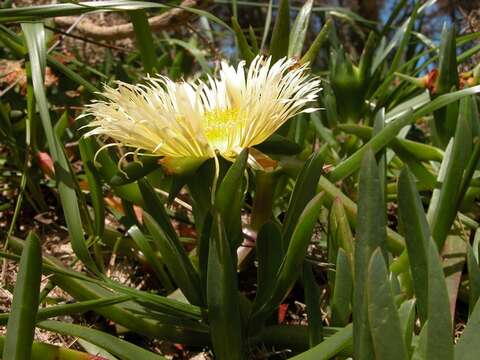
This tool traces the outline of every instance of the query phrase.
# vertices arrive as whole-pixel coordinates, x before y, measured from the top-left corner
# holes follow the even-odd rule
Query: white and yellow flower
[[[311,112],[317,109],[308,106],[315,100],[320,89],[320,80],[310,76],[306,65],[299,65],[296,60],[284,58],[271,65],[271,58],[257,56],[246,70],[244,61],[235,68],[223,62],[217,79],[210,78],[205,82],[201,81],[176,83],[163,76],[148,78],[145,85],[134,85],[118,82],[118,88],[106,87],[103,97],[107,100],[97,101],[89,105],[87,114],[94,116],[94,120],[86,126],[93,127],[85,136],[106,135],[121,145],[154,155],[163,156],[166,164],[198,164],[218,154],[227,159],[232,160],[244,149],[262,143],[289,119],[302,112]]]

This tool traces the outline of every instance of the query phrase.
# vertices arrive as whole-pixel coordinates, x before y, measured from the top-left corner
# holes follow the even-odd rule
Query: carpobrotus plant
[[[440,12],[435,1],[399,1],[376,22],[341,7],[317,7],[312,0],[304,1],[293,23],[289,0],[255,2],[215,1],[215,8],[190,9],[180,0],[164,2],[106,0],[8,8],[12,1],[5,1],[0,10],[0,40],[5,60],[25,69],[24,76],[3,72],[9,80],[0,100],[0,184],[3,180],[0,233],[11,219],[0,256],[19,263],[17,277],[13,266],[3,268],[6,281],[16,279],[10,311],[0,314],[0,325],[6,325],[6,337],[0,336],[0,357],[10,360],[96,357],[89,354],[33,343],[37,328],[83,340],[76,345],[124,360],[165,360],[164,355],[188,359],[209,352],[217,360],[293,359],[399,359],[478,359],[480,335],[479,200],[480,123],[475,56],[480,50],[477,33],[468,33],[468,25],[458,37],[453,26],[444,27],[439,47],[428,20]],[[121,50],[105,51],[105,62],[86,64],[81,56],[71,60],[67,31],[52,45],[60,18],[100,11],[125,11],[136,49],[120,56]],[[58,87],[44,88],[47,64],[59,78]],[[156,17],[183,25],[173,32],[159,30]],[[226,49],[239,64],[215,66]],[[86,16],[70,28],[79,34],[88,29]],[[13,284],[4,284],[2,294],[8,297],[3,307],[7,310]],[[426,87],[417,80],[427,73],[438,75]],[[41,239],[32,231],[25,241],[18,238],[31,228],[41,229]],[[68,240],[74,254],[56,251]],[[308,67],[322,78],[323,92]],[[156,72],[169,76],[137,80]],[[102,80],[111,85],[100,98]],[[79,108],[87,115],[73,124]],[[265,27],[260,27],[258,15],[265,14]],[[172,82],[180,77],[199,81]],[[111,47],[110,40],[94,45]],[[233,13],[231,24],[222,16]],[[308,115],[316,106],[326,109]],[[124,149],[99,151],[110,146]],[[84,109],[93,97],[99,100]]]

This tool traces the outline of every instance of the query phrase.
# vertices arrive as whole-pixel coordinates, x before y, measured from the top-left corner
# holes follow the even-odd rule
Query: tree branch
[[[170,30],[182,25],[191,19],[195,14],[182,8],[183,7],[196,7],[204,8],[210,4],[212,0],[185,0],[179,5],[182,7],[176,7],[166,12],[148,19],[152,32],[158,32],[164,30]],[[133,38],[135,35],[132,22],[113,26],[108,25],[104,26],[95,24],[90,19],[86,18],[77,24],[75,30],[88,37],[98,40],[115,40],[127,38]],[[77,17],[73,16],[59,17],[53,19],[58,27],[68,27],[75,23]]]

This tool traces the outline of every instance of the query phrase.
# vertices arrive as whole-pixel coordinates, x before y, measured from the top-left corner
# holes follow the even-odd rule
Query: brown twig
[[[203,8],[211,4],[212,0],[183,0],[179,7],[174,7],[168,11],[148,19],[152,32],[157,32],[165,30],[170,30],[184,24],[192,17],[197,15],[183,8],[190,7]],[[97,25],[87,18],[85,18],[76,26],[76,30],[85,36],[99,40],[115,40],[127,38],[133,38],[135,35],[132,22],[113,26],[105,26]],[[65,27],[71,26],[76,21],[77,17],[73,16],[59,17],[55,18],[56,26]]]

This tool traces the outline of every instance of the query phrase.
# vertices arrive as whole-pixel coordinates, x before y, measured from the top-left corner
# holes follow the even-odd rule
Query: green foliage
[[[208,316],[211,327],[211,334],[213,347],[217,357],[220,359],[230,359],[234,360],[243,358],[242,339],[242,334],[238,288],[238,283],[236,277],[236,264],[233,263],[230,246],[222,219],[219,214],[214,214],[210,238],[208,257],[207,274],[207,296]]]
[[[269,51],[272,57],[272,60],[275,61],[287,55],[288,54],[290,30],[290,9],[289,0],[280,0],[279,8],[275,22],[272,33]]]
[[[421,201],[416,189],[414,179],[408,169],[404,169],[399,178],[399,210],[401,220],[405,227],[405,236],[413,281],[413,285],[417,301],[417,305],[420,319],[425,322],[428,317],[428,268],[424,265],[428,263],[428,249],[430,238],[430,230],[424,212]]]
[[[388,274],[386,264],[379,247],[372,255],[370,261],[368,269],[367,297],[368,309],[368,320],[372,337],[373,346],[376,358],[407,359],[407,350],[401,330],[400,319],[396,307],[390,283],[388,280]]]
[[[30,358],[32,351],[32,346],[34,335],[35,323],[39,301],[39,293],[42,267],[41,260],[41,250],[39,238],[32,232],[26,239],[26,245],[22,253],[17,280],[14,292],[14,299],[7,326],[7,334],[3,350],[3,358],[15,360],[26,359]]]
[[[372,339],[372,334],[369,330],[367,290],[364,286],[355,286],[355,284],[364,284],[368,282],[368,265],[373,252],[378,247],[384,250],[386,239],[386,218],[384,213],[378,210],[384,208],[384,199],[381,189],[380,176],[378,167],[372,151],[368,151],[362,162],[359,181],[359,201],[357,233],[356,237],[354,255],[354,280],[353,303],[353,319],[354,333],[355,357],[359,359],[368,359],[373,357],[374,351]]]
[[[0,257],[20,263],[11,311],[0,316],[0,324],[8,324],[6,337],[0,339],[4,359],[88,359],[89,354],[32,341],[35,327],[82,339],[120,359],[164,359],[123,333],[134,333],[144,338],[183,344],[185,350],[207,348],[219,359],[267,358],[263,351],[271,347],[296,359],[477,359],[480,321],[480,284],[478,218],[480,135],[478,70],[468,60],[479,52],[478,33],[459,35],[453,26],[445,26],[438,44],[420,31],[434,1],[398,2],[385,23],[376,23],[342,7],[319,7],[309,0],[300,7],[287,0],[261,3],[217,0],[215,8],[185,8],[177,2],[109,1],[54,4],[21,8],[4,5],[0,10],[0,52],[5,58],[25,66],[27,84],[11,87],[0,98],[0,179],[20,192],[17,200],[0,205],[2,210],[13,210],[7,244]],[[117,80],[138,84],[145,75],[158,73],[176,79],[197,78],[205,82],[218,71],[226,42],[234,44],[232,64],[244,59],[248,66],[258,54],[271,56],[273,62],[283,57],[293,57],[323,81],[316,105],[322,111],[300,114],[263,142],[239,152],[228,160],[215,157],[180,174],[167,170],[183,168],[190,159],[175,159],[167,165],[156,155],[118,148],[107,139],[82,137],[90,116],[79,117],[105,83],[112,87]],[[124,12],[131,23],[135,49],[120,56],[115,43],[95,42],[106,50],[104,60],[92,65],[78,53],[73,60],[64,61],[49,36],[53,18],[99,12]],[[39,238],[31,232],[25,241],[18,239],[23,214],[45,212],[56,205],[59,225],[65,226],[76,261],[66,266],[54,257],[42,254]],[[187,33],[154,30],[148,17],[170,10],[190,15]],[[143,274],[128,274],[143,286],[137,289],[109,276],[113,260],[118,256],[139,267]],[[95,329],[51,318],[93,311],[116,326]],[[72,303],[50,305],[57,297],[39,289],[42,274],[74,299]],[[293,306],[301,306],[309,324],[288,324]],[[265,25],[249,24],[243,11],[264,11]],[[452,333],[459,323],[467,324],[455,346]],[[50,70],[60,78],[52,87],[44,85]],[[233,16],[226,25],[219,9],[231,10]],[[53,168],[47,171],[38,153],[52,160]],[[458,257],[466,269],[453,267],[452,257]],[[85,267],[74,271],[75,262]]]

